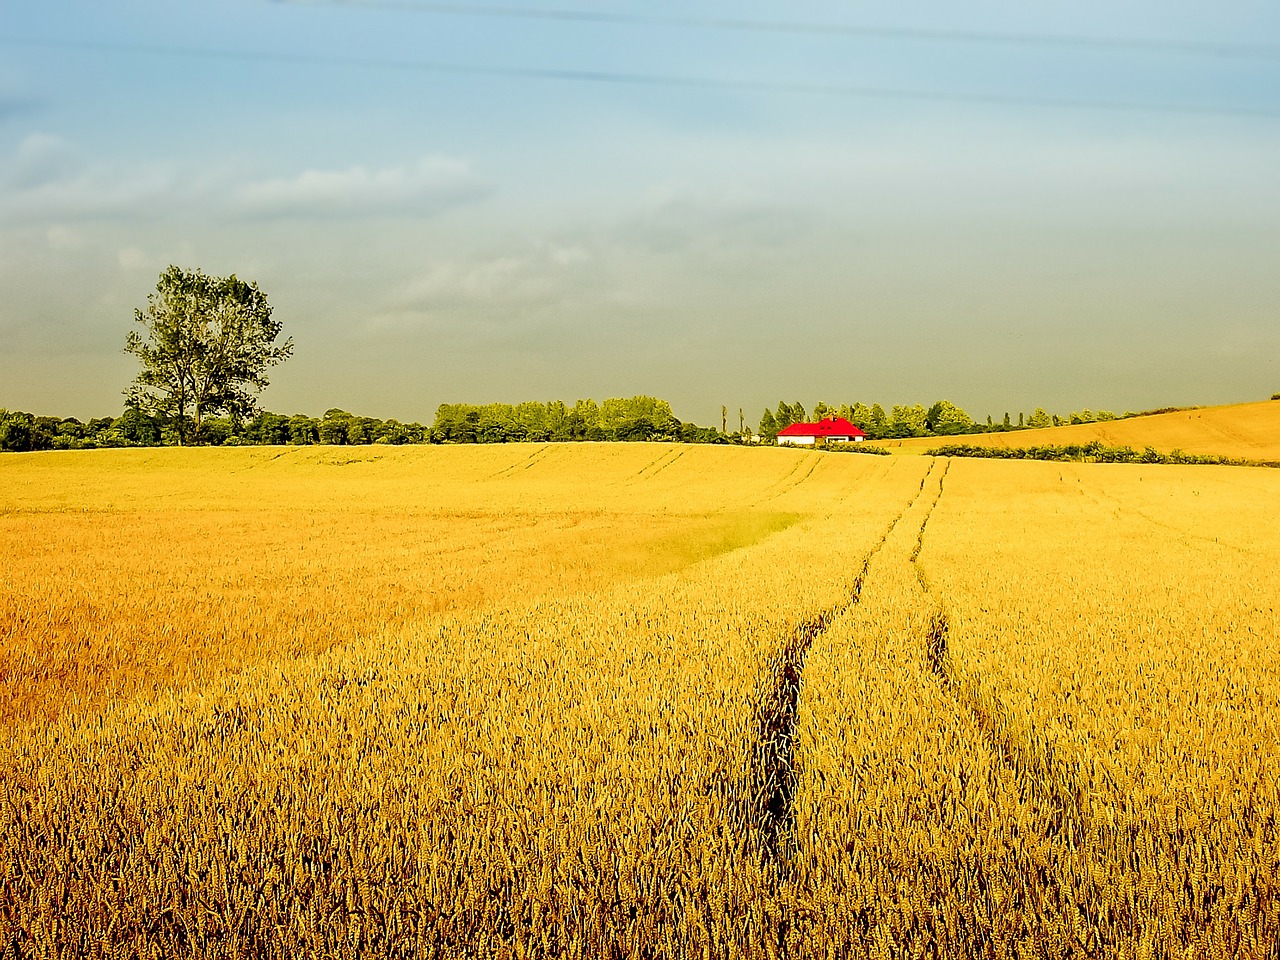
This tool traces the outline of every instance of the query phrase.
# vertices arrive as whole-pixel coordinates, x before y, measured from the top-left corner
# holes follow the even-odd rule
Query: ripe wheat
[[[6,684],[26,690],[0,759],[0,956],[420,956],[425,957],[1272,956],[1280,931],[1276,822],[1280,677],[1276,614],[1280,474],[1262,470],[942,461],[634,444],[361,452],[320,452],[186,451],[168,458],[0,460],[0,496],[8,662],[62,665],[63,674],[8,673]],[[63,603],[53,575],[82,591]],[[128,656],[115,641],[143,636]]]

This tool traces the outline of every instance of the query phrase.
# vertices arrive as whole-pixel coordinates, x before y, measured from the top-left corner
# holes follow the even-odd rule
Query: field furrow
[[[1260,529],[1276,529],[1276,500],[1234,498],[1231,522],[1223,522],[1227,502],[1196,493],[1181,500],[1170,516],[1173,472],[1125,468],[1100,474],[1035,467],[1019,477],[1019,493],[991,486],[995,473],[978,464],[958,463],[919,560],[947,602],[952,681],[1075,824],[1074,870],[1053,880],[1070,893],[1105,952],[1120,954],[1271,956],[1280,936],[1280,837],[1276,823],[1280,765],[1274,719],[1280,699],[1275,597],[1280,596],[1280,543],[1251,536]],[[1167,531],[1171,523],[1191,532],[1204,517],[1215,517],[1226,539],[1251,538],[1250,546],[1221,546]],[[1183,474],[1181,482],[1202,490],[1199,474]],[[1104,496],[1081,496],[1084,480]],[[1118,491],[1126,509],[1114,510]]]

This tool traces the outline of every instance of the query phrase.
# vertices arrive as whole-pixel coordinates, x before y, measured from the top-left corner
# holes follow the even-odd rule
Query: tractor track
[[[624,482],[628,485],[646,482],[678,460],[687,452],[687,448],[674,446],[647,464]]]
[[[998,699],[988,705],[977,689],[974,681],[961,675],[954,662],[949,645],[950,618],[942,600],[937,597],[919,560],[927,527],[942,496],[945,479],[950,467],[950,460],[938,478],[938,489],[922,521],[909,559],[922,593],[933,608],[924,642],[924,655],[929,672],[954,699],[958,709],[970,715],[988,748],[1018,785],[1022,793],[1048,812],[1045,834],[1050,837],[1064,836],[1072,847],[1084,837],[1087,827],[1083,789],[1072,774],[1056,759],[1049,744],[1037,745],[1018,733],[1016,720]]]
[[[676,455],[665,461],[650,473],[646,479],[651,479],[655,476],[674,464],[678,460],[687,453],[687,448],[682,448]]]
[[[550,444],[543,444],[526,458],[510,465],[489,476],[488,480],[508,479],[513,476],[521,469],[528,469],[537,464],[551,449]]]
[[[761,490],[760,495],[750,506],[756,506],[777,498],[795,486],[795,482],[789,482],[801,469],[808,461],[804,458],[797,458],[796,462],[785,474],[770,482]]]
[[[867,553],[842,600],[801,621],[793,630],[772,665],[770,681],[755,705],[756,732],[751,751],[751,783],[746,791],[748,802],[746,818],[760,839],[763,855],[780,866],[788,862],[795,817],[793,807],[796,787],[795,752],[797,714],[805,661],[814,641],[828,629],[831,623],[859,602],[872,561],[885,545],[899,523],[920,498],[934,469],[932,463],[910,501],[895,515],[877,541]]]

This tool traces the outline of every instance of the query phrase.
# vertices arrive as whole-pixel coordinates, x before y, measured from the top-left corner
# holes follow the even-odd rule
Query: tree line
[[[259,409],[257,397],[268,384],[267,370],[292,356],[293,340],[280,338],[282,327],[258,284],[170,265],[162,274],[145,308],[133,312],[140,329],[127,334],[124,350],[138,360],[141,368],[126,392],[126,408],[119,417],[82,420],[0,410],[0,450],[21,451],[157,445],[481,443],[529,441],[672,441],[710,443],[775,441],[780,430],[809,418],[802,404],[780,401],[776,411],[765,409],[758,436],[752,435],[739,410],[739,431],[728,433],[727,408],[722,406],[721,429],[706,428],[677,420],[667,402],[649,396],[578,401],[441,405],[431,426],[359,416],[334,408],[318,419],[302,414],[288,416]],[[984,426],[951,401],[939,400],[930,406],[865,404],[815,405],[812,419],[840,416],[859,426],[871,439],[956,435],[1118,419],[1114,413],[1083,411],[1063,418],[1038,408],[1028,417],[1019,412],[1016,428],[1007,412],[997,425],[989,415]]]
[[[293,354],[292,339],[280,340],[282,329],[258,284],[170,265],[160,276],[145,308],[133,311],[138,328],[127,335],[124,350],[138,360],[141,368],[126,392],[126,408],[120,416],[81,421],[0,409],[0,450],[13,451],[166,445],[487,443],[525,441],[668,441],[723,443],[740,436],[678,420],[665,400],[647,396],[594,400],[483,404],[442,404],[431,426],[360,416],[333,407],[318,419],[303,414],[285,415],[260,409],[256,398],[269,383],[267,371]]]
[[[475,404],[441,404],[431,425],[363,416],[332,407],[321,417],[258,410],[248,417],[203,416],[198,424],[180,414],[153,413],[132,405],[116,417],[93,418],[85,421],[0,409],[0,452],[194,444],[226,446],[245,445],[325,445],[606,441],[661,441],[699,443],[742,443],[754,440],[749,429],[731,433],[678,420],[666,400],[644,396],[595,400]],[[944,400],[927,407],[920,405],[893,406],[887,413],[881,405],[847,404],[834,407],[818,402],[809,416],[802,404],[780,402],[776,411],[765,410],[758,439],[771,443],[786,425],[841,416],[863,429],[873,439],[960,435],[1119,419],[1180,409],[1170,408],[1119,415],[1084,411],[1060,418],[1038,408],[1029,417],[1019,413],[1016,427],[1006,413],[1003,423],[977,423],[956,405]]]
[[[0,409],[0,450],[12,452],[199,444],[221,446],[252,445],[328,445],[519,442],[524,441],[674,441],[694,443],[730,443],[740,437],[678,420],[665,400],[642,395],[630,398],[611,398],[599,403],[593,400],[483,404],[441,404],[431,425],[356,415],[334,407],[320,417],[258,411],[250,417],[203,416],[198,425],[178,414],[154,414],[135,406],[126,408],[120,416],[88,419],[61,418]]]
[[[560,401],[512,404],[496,403],[482,405],[444,404],[439,407],[431,430],[436,442],[589,441],[673,441],[703,443],[725,443],[738,439],[735,435],[681,421],[676,417],[667,401],[643,395],[630,398],[611,398],[598,404],[593,400],[578,400],[572,406]]]
[[[932,436],[946,436],[1007,431],[1114,420],[1184,408],[1165,408],[1137,413],[1116,414],[1109,411],[1094,412],[1088,409],[1063,416],[1049,413],[1039,406],[1029,415],[1019,411],[1016,423],[1007,411],[999,422],[987,415],[985,423],[975,420],[959,406],[948,400],[938,400],[928,407],[921,404],[894,405],[887,411],[879,402],[868,405],[861,402],[832,406],[820,401],[814,407],[811,417],[801,403],[780,401],[776,410],[765,409],[759,424],[759,434],[762,440],[774,441],[780,431],[793,424],[818,421],[831,417],[844,418],[864,431],[870,439],[891,439]]]

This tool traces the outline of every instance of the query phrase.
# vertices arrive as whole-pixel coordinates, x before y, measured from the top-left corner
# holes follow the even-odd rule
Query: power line
[[[1009,33],[909,27],[882,27],[854,24],[732,18],[707,18],[641,13],[622,13],[559,8],[531,8],[502,5],[446,3],[412,0],[269,0],[276,4],[296,6],[327,6],[392,10],[454,16],[614,25],[852,37],[858,38],[971,44],[1077,48],[1119,52],[1138,52],[1169,55],[1268,60],[1280,59],[1280,44],[1203,40],[1177,40],[1042,33]]]
[[[1043,108],[1264,119],[1280,119],[1280,110],[1271,110],[1170,103],[955,92],[831,84],[613,71],[504,66],[440,61],[382,59],[242,50],[234,50],[103,41],[86,41],[0,36],[0,45],[99,53],[190,58],[217,61],[272,63],[301,66],[337,67],[416,72],[444,75],[471,76],[616,85],[786,94],[889,101],[1028,108]]]

